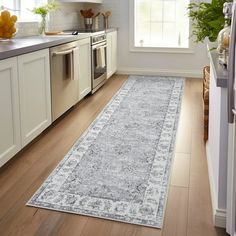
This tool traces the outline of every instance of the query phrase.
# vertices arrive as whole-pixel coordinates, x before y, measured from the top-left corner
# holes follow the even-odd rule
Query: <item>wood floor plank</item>
[[[163,230],[162,236],[187,236],[188,214],[188,188],[172,186],[171,185],[168,196],[168,200],[165,215],[164,226],[162,232]]]
[[[171,185],[174,186],[185,187],[189,187],[190,169],[190,154],[182,153],[176,153],[174,159],[172,171],[171,180]]]
[[[204,126],[203,119],[203,109],[202,90],[202,83],[201,81],[193,80],[191,85],[191,89],[190,90],[192,94],[192,103],[194,114],[194,116],[192,120],[192,130],[195,131],[199,132],[199,131],[203,132],[203,124]],[[203,139],[203,136],[202,137]]]
[[[110,233],[112,229],[112,226],[113,222],[109,220],[100,219],[92,217],[90,217],[87,222],[81,234],[81,236],[95,236],[93,235],[100,236],[108,236],[112,235]]]
[[[58,212],[53,212],[51,211],[47,216],[44,221],[42,221],[37,230],[34,234],[36,236],[56,236],[58,235],[58,231],[60,227],[61,227],[66,216],[65,214],[62,214]]]
[[[151,228],[147,227],[138,226],[137,232],[135,236],[161,236],[162,234],[162,230],[158,229]]]
[[[79,236],[81,235],[84,228],[88,221],[89,217],[82,216],[71,214],[67,214],[67,215],[63,223],[58,231],[57,236],[63,236],[67,235],[72,236]]]
[[[188,228],[188,234],[193,236],[198,235],[212,235],[214,229],[213,224],[212,217],[212,211],[210,193],[210,188],[208,178],[206,159],[205,151],[203,147],[203,144],[201,140],[201,132],[193,133],[191,162],[190,173],[190,179],[189,200],[189,204],[188,219],[189,223]]]
[[[18,187],[14,188],[2,198],[2,201],[5,202],[5,206],[0,200],[0,207],[1,211],[0,213],[2,216],[0,223],[0,236],[2,230],[8,231],[10,229],[17,229],[23,225],[27,225],[27,222],[33,220],[31,219],[36,212],[37,208],[25,206],[26,203],[48,175],[54,166],[53,162],[42,171],[40,171],[42,166],[40,164],[38,170],[36,166],[29,171],[23,178],[23,182],[29,182],[32,184],[28,187],[23,187],[20,179]],[[25,190],[20,194],[19,194],[21,186]],[[12,233],[8,235],[16,235]],[[48,214],[52,211],[47,211]],[[3,216],[3,212],[5,213]]]
[[[191,132],[192,122],[191,122],[193,115],[192,108],[193,110],[192,103],[192,96],[190,88],[191,86],[191,82],[187,80],[185,83],[182,102],[180,117],[178,127],[177,134],[177,138],[175,148],[175,152],[182,153],[190,153],[191,149]]]
[[[136,236],[136,235],[138,228],[138,227],[132,224],[127,224],[119,222],[115,222],[115,220],[112,225],[112,227],[110,233],[111,236]]]

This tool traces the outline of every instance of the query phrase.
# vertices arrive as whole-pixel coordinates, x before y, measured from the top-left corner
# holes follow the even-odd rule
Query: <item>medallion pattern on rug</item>
[[[145,76],[130,76],[128,80],[81,137],[77,141],[69,152],[26,205],[60,211],[96,217],[159,228],[162,226],[166,199],[167,197],[169,178],[181,103],[184,82],[183,78]]]

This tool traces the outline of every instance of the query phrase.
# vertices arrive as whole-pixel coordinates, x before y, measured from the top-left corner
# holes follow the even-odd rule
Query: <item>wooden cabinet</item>
[[[21,135],[22,145],[24,146],[34,139],[37,136],[46,128],[51,124],[51,103],[50,80],[49,55],[49,49],[45,49],[39,51],[27,54],[22,55],[18,57],[18,69],[19,87],[20,103],[21,125]]]
[[[117,68],[117,31],[115,31],[107,33],[107,79],[109,78],[116,72]]]
[[[43,50],[0,61],[0,107],[1,111],[0,122],[0,167],[4,164],[20,150],[38,135],[47,127],[51,124],[51,103],[50,82],[49,59],[49,49]]]
[[[78,66],[78,75],[79,73],[78,79],[79,83],[78,84],[78,101],[79,101],[83,98],[89,93],[91,92],[91,51],[90,38],[85,38],[87,39],[79,40],[78,42],[79,54],[79,58],[77,66]]]
[[[0,107],[1,111],[0,120],[0,167],[5,163],[21,149],[20,134],[20,124],[19,101],[18,83],[17,72],[17,58],[13,58],[0,61]]]

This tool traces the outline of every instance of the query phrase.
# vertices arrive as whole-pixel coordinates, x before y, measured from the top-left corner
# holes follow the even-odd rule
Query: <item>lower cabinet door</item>
[[[51,124],[51,108],[50,77],[49,54],[49,50],[47,49],[38,51],[20,56],[19,55],[18,60],[19,81],[21,120],[21,135],[22,145],[24,146],[34,139],[38,135]]]
[[[12,157],[21,149],[20,134],[20,124],[19,101],[18,85],[17,70],[17,58],[16,57],[0,61],[0,111],[1,109],[0,116],[0,167],[8,161]]]
[[[107,79],[109,78],[116,72],[117,68],[117,31],[115,31],[107,33]]]
[[[79,90],[78,99],[79,101],[83,98],[89,93],[91,92],[91,53],[90,38],[86,38],[78,41],[79,53],[79,60],[77,66],[78,66],[79,80]]]

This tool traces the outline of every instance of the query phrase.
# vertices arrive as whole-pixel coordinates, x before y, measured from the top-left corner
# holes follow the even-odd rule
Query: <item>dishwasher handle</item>
[[[53,52],[53,56],[65,55],[73,53],[74,46],[73,48],[66,50],[57,52]]]

